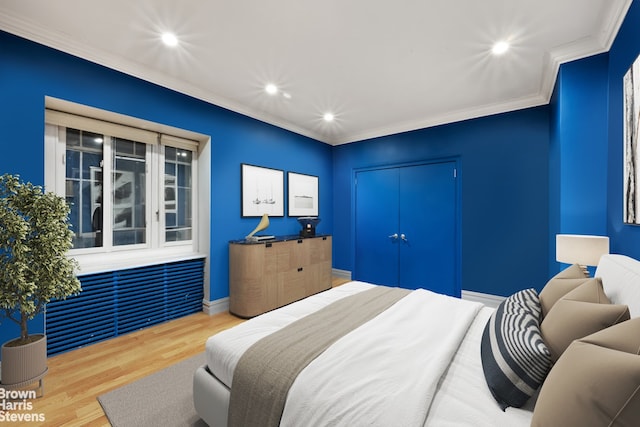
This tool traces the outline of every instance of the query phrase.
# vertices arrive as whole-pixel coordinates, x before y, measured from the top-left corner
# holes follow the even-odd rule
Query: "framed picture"
[[[281,170],[245,164],[241,164],[241,213],[242,217],[259,217],[266,213],[270,216],[276,217],[280,217],[284,216],[284,172]]]
[[[640,141],[640,56],[638,56],[625,75],[623,81],[623,115],[624,163],[624,186],[623,190],[624,214],[624,223],[631,224],[640,224],[640,186],[639,150],[638,145]]]
[[[303,174],[292,172],[288,172],[288,216],[318,216],[319,190],[319,182],[317,176]]]

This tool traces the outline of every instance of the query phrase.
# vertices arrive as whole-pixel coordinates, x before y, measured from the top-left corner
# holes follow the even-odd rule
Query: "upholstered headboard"
[[[631,318],[636,317],[640,317],[640,261],[624,255],[614,254],[603,255],[595,272],[595,277],[601,278],[604,291],[613,304],[624,304],[628,305]]]

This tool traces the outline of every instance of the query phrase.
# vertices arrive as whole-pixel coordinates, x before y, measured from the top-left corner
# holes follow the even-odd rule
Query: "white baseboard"
[[[505,297],[489,294],[466,290],[462,290],[462,299],[478,302],[490,307],[497,308],[500,303],[505,299]],[[333,276],[342,278],[348,280],[352,280],[352,276],[351,271],[332,268],[332,274]]]
[[[225,297],[217,300],[211,301],[203,300],[203,312],[209,315],[213,315],[218,313],[225,312],[229,310],[229,298]]]
[[[348,280],[352,280],[351,271],[343,270],[332,268],[332,275],[338,277]]]
[[[463,299],[478,302],[490,307],[497,308],[500,303],[504,301],[505,297],[489,294],[466,290],[462,290],[461,295]]]
[[[495,308],[505,299],[505,297],[489,294],[466,290],[462,290],[462,299],[479,302],[487,306]],[[219,313],[228,311],[229,307],[229,298],[225,297],[217,300],[211,301],[203,300],[203,312],[209,315],[213,315]],[[346,270],[332,269],[332,273],[334,276],[346,279],[351,281],[351,272]]]

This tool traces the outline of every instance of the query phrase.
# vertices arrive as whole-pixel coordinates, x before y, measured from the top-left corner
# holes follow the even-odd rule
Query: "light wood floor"
[[[198,313],[152,327],[48,358],[49,371],[44,380],[44,396],[31,401],[32,405],[31,413],[45,414],[46,426],[106,426],[110,425],[97,399],[98,396],[160,370],[203,351],[207,337],[244,321],[228,313],[221,313],[211,316],[202,313]],[[347,281],[339,278],[334,278],[332,286],[337,286]]]

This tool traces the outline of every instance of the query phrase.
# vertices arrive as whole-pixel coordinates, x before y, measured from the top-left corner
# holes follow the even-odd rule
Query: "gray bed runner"
[[[250,347],[241,357],[235,369],[232,383],[228,417],[228,427],[278,427],[283,412],[288,390],[297,376],[311,361],[342,336],[374,317],[408,294],[410,290],[380,286],[341,299],[303,318],[260,340]]]

